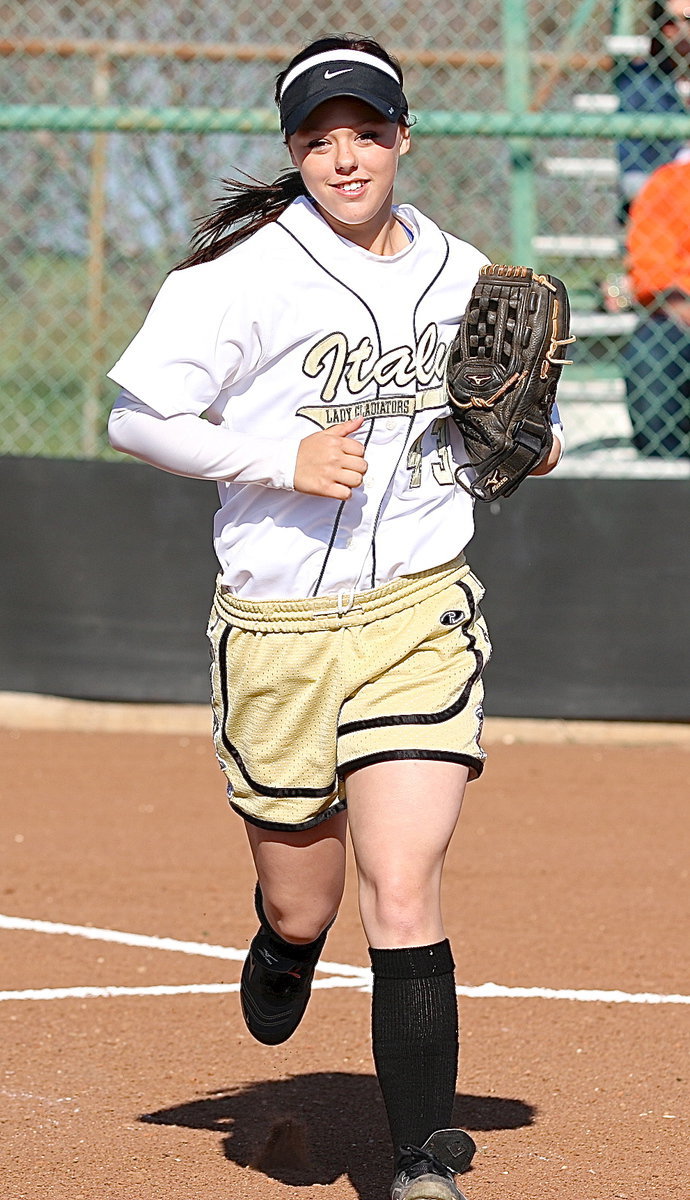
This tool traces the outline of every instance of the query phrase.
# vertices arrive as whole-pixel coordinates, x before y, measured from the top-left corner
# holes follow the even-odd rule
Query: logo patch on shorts
[[[445,626],[450,627],[458,624],[464,619],[464,612],[461,610],[454,609],[456,610],[449,610],[443,613],[440,618],[440,623]]]

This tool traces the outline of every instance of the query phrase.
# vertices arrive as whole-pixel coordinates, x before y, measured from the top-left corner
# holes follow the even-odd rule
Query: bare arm
[[[553,443],[549,453],[545,459],[530,474],[534,476],[542,476],[551,472],[558,464],[562,455],[563,450],[563,446],[555,431]]]

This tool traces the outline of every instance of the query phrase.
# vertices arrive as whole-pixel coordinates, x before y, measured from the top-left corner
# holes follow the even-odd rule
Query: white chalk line
[[[0,1000],[38,1000],[106,998],[132,996],[216,995],[239,992],[240,983],[223,984],[157,985],[146,987],[108,986],[81,986],[77,987],[28,989],[15,991],[0,991]],[[314,980],[313,988],[348,987],[365,990],[358,980],[331,977],[323,980]]]
[[[178,952],[217,959],[243,962],[248,951],[213,944],[183,941],[172,938],[135,934],[121,931],[8,916],[0,914],[0,928],[51,934],[61,934],[132,946]],[[320,961],[317,968],[321,972],[351,977],[366,982],[370,980],[369,968]]]
[[[246,951],[230,947],[127,932],[25,918],[0,914],[0,929],[65,935],[150,949],[157,949],[238,962],[245,960]],[[524,998],[606,1003],[690,1005],[690,996],[678,994],[630,993],[620,990],[582,989],[506,986],[488,982],[477,986],[457,985],[456,994],[469,998]],[[118,986],[26,989],[0,992],[0,1001],[11,1000],[86,999],[125,996],[169,996],[237,993],[240,983],[221,984],[159,985],[147,987],[122,987]],[[314,989],[350,988],[366,992],[371,990],[371,973],[368,968],[320,960],[316,969],[328,977],[314,980]]]

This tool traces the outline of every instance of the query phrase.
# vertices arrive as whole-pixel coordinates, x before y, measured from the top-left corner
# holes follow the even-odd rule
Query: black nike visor
[[[370,55],[339,57],[335,54],[322,61],[304,64],[304,70],[295,69],[297,73],[289,72],[282,90],[279,105],[281,127],[286,137],[291,136],[316,107],[333,97],[346,96],[358,99],[369,105],[392,123],[397,124],[408,112],[407,100],[393,69],[383,62],[378,66],[374,57]]]

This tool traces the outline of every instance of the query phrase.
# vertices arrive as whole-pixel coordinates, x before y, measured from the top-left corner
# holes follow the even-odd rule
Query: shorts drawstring
[[[364,606],[355,604],[356,592],[352,589],[342,589],[338,591],[336,598],[337,602],[335,607],[328,609],[310,613],[313,618],[333,616],[343,617],[356,608],[361,611]]]

